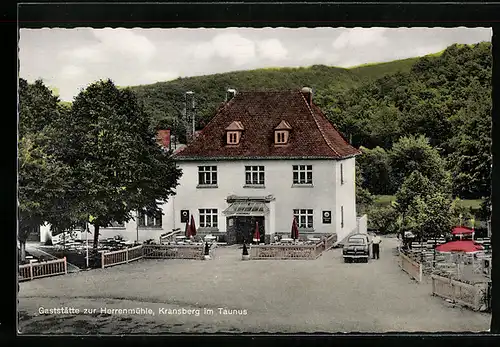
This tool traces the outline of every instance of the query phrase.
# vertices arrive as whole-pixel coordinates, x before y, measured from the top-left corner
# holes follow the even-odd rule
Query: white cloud
[[[287,57],[288,53],[287,49],[283,45],[278,39],[269,39],[258,42],[257,46],[260,57],[267,58],[276,61],[284,59]]]
[[[206,42],[198,44],[197,44],[190,47],[188,49],[191,53],[192,56],[197,58],[200,59],[206,60],[212,58],[215,54],[215,50],[214,46],[212,42]]]
[[[82,68],[78,66],[74,65],[66,65],[61,69],[60,76],[63,78],[68,79],[72,79],[80,76],[84,74],[85,70]]]
[[[333,43],[333,48],[337,49],[341,49],[361,47],[370,45],[371,46],[382,46],[388,43],[388,41],[384,34],[387,29],[383,28],[353,28],[351,29],[345,29]]]
[[[318,58],[323,55],[324,55],[324,52],[320,49],[316,47],[312,50],[305,53],[300,59],[303,60],[314,60]]]
[[[243,65],[254,59],[256,55],[256,48],[254,42],[238,34],[232,33],[223,33],[215,36],[211,41],[194,45],[189,49],[192,56],[196,58],[209,59],[215,56],[230,59],[234,65],[238,66]]]
[[[63,51],[59,54],[59,57],[64,60],[67,59],[72,60],[76,60],[79,62],[84,62],[86,63],[91,62],[95,62],[97,63],[106,61],[106,57],[104,56],[104,52],[99,46],[101,45],[94,45],[90,46],[86,46],[74,49]]]
[[[151,60],[154,56],[156,52],[156,47],[149,39],[142,35],[140,35],[128,29],[120,28],[116,29],[108,28],[98,29],[93,31],[96,38],[100,40],[100,48],[101,48],[113,54],[113,55],[120,54],[132,55],[140,62],[145,63]]]
[[[21,29],[19,45],[20,76],[31,80],[41,78],[59,89],[63,100],[70,100],[80,89],[101,78],[110,78],[121,86],[152,83],[174,79],[179,76],[193,76],[269,67],[292,67],[316,65],[349,66],[419,56],[440,51],[453,43],[472,43],[491,40],[491,28],[299,28],[236,28],[214,29],[210,28],[188,29],[184,28],[168,29],[103,29],[81,28],[73,29],[47,28],[43,29]]]

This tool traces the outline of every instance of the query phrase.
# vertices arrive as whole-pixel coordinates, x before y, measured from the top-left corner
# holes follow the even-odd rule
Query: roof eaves
[[[286,156],[249,156],[241,157],[233,156],[235,157],[225,156],[215,157],[217,156],[210,157],[194,156],[178,157],[173,158],[178,161],[222,161],[220,160],[229,161],[254,160],[344,160],[352,158],[358,155],[358,153],[350,155],[344,156]]]
[[[301,96],[309,111],[313,118],[318,129],[324,140],[329,147],[336,155],[340,157],[340,155],[339,153],[334,147],[331,143],[326,137],[311,107],[307,101],[302,93],[300,93]]]

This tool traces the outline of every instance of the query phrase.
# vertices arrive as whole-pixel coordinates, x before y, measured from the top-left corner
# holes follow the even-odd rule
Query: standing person
[[[374,235],[376,236],[372,239],[372,247],[373,255],[373,259],[379,259],[379,255],[381,239],[378,235]]]

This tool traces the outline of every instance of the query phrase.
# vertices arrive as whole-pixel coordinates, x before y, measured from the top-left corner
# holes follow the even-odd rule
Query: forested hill
[[[171,81],[131,87],[136,93],[145,106],[146,110],[161,127],[169,127],[173,125],[174,118],[179,117],[184,106],[184,92],[189,91],[195,92],[196,103],[197,107],[198,127],[202,127],[214,113],[219,105],[224,101],[226,90],[230,88],[242,90],[291,89],[307,86],[312,87],[319,96],[326,91],[341,92],[388,74],[409,71],[418,58],[412,58],[386,63],[367,65],[349,69],[319,65],[309,67],[289,68],[271,68],[246,71],[240,71],[195,77],[181,78]]]
[[[489,196],[491,166],[491,70],[492,64],[491,43],[484,42],[473,45],[453,45],[441,52],[423,57],[363,66],[347,69],[317,65],[303,68],[282,68],[253,70],[178,79],[173,81],[132,87],[153,119],[152,126],[171,127],[179,117],[184,106],[184,93],[190,90],[196,92],[197,116],[198,129],[203,127],[223,101],[228,88],[243,90],[287,89],[308,86],[314,88],[314,102],[322,108],[329,119],[355,147],[363,147],[365,152],[378,147],[375,157],[383,157],[400,138],[410,135],[423,135],[445,160],[453,179],[454,194],[463,198],[482,199]],[[392,194],[399,188],[393,181],[381,182],[380,174],[376,174],[373,179],[372,194]],[[180,121],[176,127],[181,136],[185,133]],[[370,163],[363,170],[377,165]],[[365,172],[366,176],[374,174]]]

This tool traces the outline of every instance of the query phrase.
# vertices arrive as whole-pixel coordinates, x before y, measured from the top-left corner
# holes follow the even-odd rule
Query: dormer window
[[[275,131],[275,145],[285,145],[287,144],[289,140],[290,130],[292,129],[290,125],[284,120],[282,120],[278,126],[274,129]]]
[[[234,121],[225,129],[226,131],[226,141],[227,145],[237,145],[239,144],[241,139],[241,135],[244,129],[243,124],[239,121]]]
[[[239,137],[240,133],[235,131],[236,132],[227,132],[227,144],[230,144],[235,145],[239,143]]]
[[[288,131],[276,131],[275,134],[275,143],[278,144],[286,144],[288,139]]]

